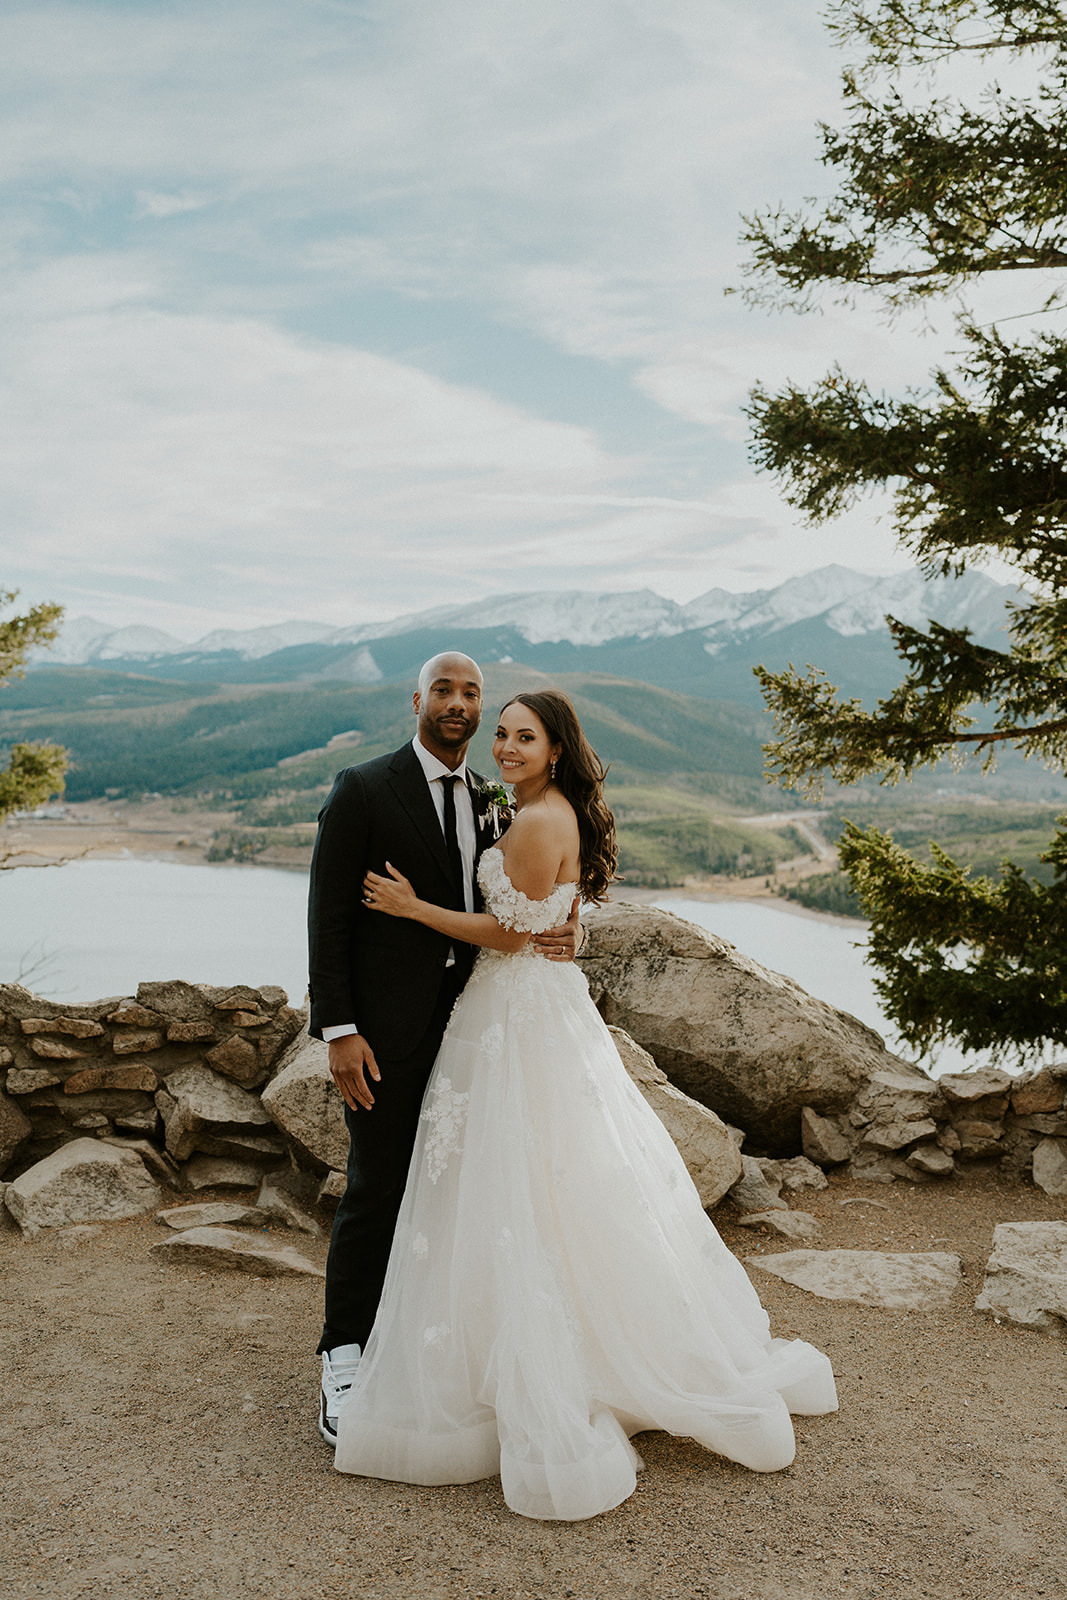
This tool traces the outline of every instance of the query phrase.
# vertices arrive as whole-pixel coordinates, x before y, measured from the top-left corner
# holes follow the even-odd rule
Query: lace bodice
[[[478,864],[478,881],[488,910],[506,928],[522,932],[543,933],[566,922],[578,885],[572,882],[556,885],[545,899],[539,900],[531,899],[513,885],[507,875],[502,852],[495,845],[484,852]]]

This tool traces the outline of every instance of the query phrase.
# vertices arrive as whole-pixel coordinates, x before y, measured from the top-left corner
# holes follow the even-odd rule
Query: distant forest
[[[7,685],[0,700],[0,750],[21,739],[49,739],[64,744],[72,755],[65,796],[73,801],[161,794],[233,814],[212,847],[216,858],[254,859],[278,845],[310,849],[317,812],[338,768],[393,749],[414,732],[409,687],[396,684],[369,687],[324,681],[260,684],[189,682],[91,667],[43,667]],[[572,695],[591,742],[609,766],[609,797],[619,825],[622,869],[629,883],[663,886],[713,874],[770,875],[784,862],[810,855],[810,846],[787,817],[801,802],[763,780],[761,743],[769,734],[769,720],[749,706],[688,696],[671,690],[596,673],[556,674],[549,680],[526,666],[496,664],[487,669],[486,717],[472,747],[471,764],[485,774],[493,771],[489,747],[496,707],[518,688],[550,680]],[[1010,762],[995,780],[941,777],[903,788],[832,796],[821,826],[833,840],[846,816],[861,823],[876,820],[914,850],[933,837],[980,872],[996,874],[1004,856],[1045,875],[1036,858],[1049,821],[1067,797],[1063,783],[1044,769]],[[818,909],[856,914],[847,881],[834,872],[808,879],[786,892]],[[784,814],[773,826],[758,823],[767,812]]]

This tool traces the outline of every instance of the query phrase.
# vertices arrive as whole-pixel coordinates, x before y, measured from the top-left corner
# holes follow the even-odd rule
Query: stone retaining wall
[[[42,999],[18,985],[0,985],[0,1177],[10,1179],[73,1139],[87,1136],[119,1141],[142,1141],[164,1150],[178,1167],[197,1155],[269,1165],[285,1157],[285,1145],[257,1093],[304,1024],[305,1014],[290,1007],[281,987],[219,986],[172,981],[140,984],[136,994],[83,1004],[65,1004]]]

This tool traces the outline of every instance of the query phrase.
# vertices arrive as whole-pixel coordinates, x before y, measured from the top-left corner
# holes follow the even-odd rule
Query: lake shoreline
[[[275,846],[247,862],[208,858],[216,831],[240,828],[232,810],[206,811],[161,798],[147,801],[103,800],[69,803],[55,809],[63,815],[20,818],[6,825],[2,837],[10,868],[50,866],[77,860],[134,858],[182,865],[239,866],[308,873],[310,852],[299,847]],[[775,892],[775,877],[764,874],[748,878],[725,875],[688,879],[684,884],[660,887],[616,884],[611,900],[645,905],[672,900],[764,903],[795,916],[866,930],[866,920],[808,908]],[[791,862],[787,882],[809,874]],[[829,862],[813,862],[811,866],[827,871]]]

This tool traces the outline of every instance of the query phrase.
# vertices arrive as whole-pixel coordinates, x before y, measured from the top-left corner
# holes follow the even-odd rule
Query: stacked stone
[[[243,1166],[245,1182],[252,1183],[284,1157],[286,1148],[257,1092],[303,1024],[303,1015],[289,1006],[282,988],[220,987],[178,981],[140,984],[136,995],[74,1006],[47,1001],[16,985],[0,986],[0,1176],[9,1180],[81,1136],[135,1149],[164,1180],[195,1188],[216,1181],[220,1161]]]
[[[876,1073],[856,1096],[847,1114],[826,1119],[807,1109],[802,1126],[804,1152],[824,1166],[848,1161],[850,1175],[867,1181],[918,1180],[951,1175],[960,1163],[996,1161],[1013,1177],[1031,1176],[1038,1185],[1053,1195],[1067,1194],[1067,1065],[1057,1065],[1020,1078],[993,1070],[946,1075],[936,1080],[889,1072]]]

